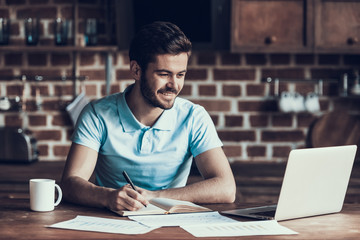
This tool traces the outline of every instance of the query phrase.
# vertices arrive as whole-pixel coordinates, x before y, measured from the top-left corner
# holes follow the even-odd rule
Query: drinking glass
[[[0,18],[0,45],[7,45],[9,41],[10,29],[10,20],[6,18]]]
[[[65,45],[67,44],[68,34],[68,28],[69,23],[68,20],[59,18],[57,18],[56,20],[55,18],[54,29],[54,34],[55,44],[58,45]]]
[[[25,40],[27,45],[37,45],[38,41],[39,33],[39,23],[38,19],[34,18],[28,18],[24,20],[25,30]]]
[[[85,44],[88,46],[93,46],[97,44],[97,20],[93,18],[86,20],[85,29]]]

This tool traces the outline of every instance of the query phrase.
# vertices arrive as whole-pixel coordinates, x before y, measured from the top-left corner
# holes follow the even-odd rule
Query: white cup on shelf
[[[314,93],[308,93],[305,100],[305,106],[307,111],[310,112],[319,112],[320,110],[320,105],[319,98],[318,94]]]

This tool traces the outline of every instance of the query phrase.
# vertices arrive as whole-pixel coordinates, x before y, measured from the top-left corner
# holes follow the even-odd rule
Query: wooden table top
[[[79,215],[121,219],[128,219],[114,214],[109,210],[75,205],[63,202],[51,212],[40,213],[31,211],[29,207],[29,178],[51,178],[59,182],[65,162],[37,162],[30,164],[0,164],[0,240],[21,239],[33,240],[50,239],[136,239],[197,239],[189,233],[179,227],[172,227],[160,228],[144,235],[126,235],[45,228],[44,226],[72,219]],[[354,168],[347,195],[352,196],[352,201],[347,201],[341,213],[279,222],[284,226],[299,233],[299,235],[267,236],[235,237],[230,239],[335,239],[360,239],[360,210],[359,193],[360,179],[359,162]],[[281,185],[281,180],[285,164],[250,164],[242,163],[238,165],[232,165],[239,186],[243,193],[235,204],[224,204],[204,205],[216,211],[261,205],[268,204],[267,198],[261,196],[269,195],[269,189],[273,189],[270,194],[277,196]],[[248,221],[250,219],[231,217],[241,221]],[[262,204],[253,204],[254,200]],[[193,176],[193,180],[197,180],[197,176]],[[211,239],[225,239],[223,238],[207,238]],[[253,194],[254,198],[248,195]]]
[[[106,209],[86,207],[63,202],[51,212],[34,212],[29,209],[29,199],[25,197],[18,198],[0,197],[0,239],[59,239],[85,239],[89,240],[94,239],[190,239],[197,239],[189,233],[179,227],[165,227],[156,229],[146,234],[136,235],[129,235],[105,233],[46,228],[45,226],[59,222],[72,219],[79,215],[102,217],[118,219],[128,219],[125,217],[121,217]],[[360,239],[360,204],[345,204],[343,210],[339,213],[300,219],[284,221],[280,222],[280,224],[300,233],[297,235],[269,236],[261,236],[241,237],[241,239]],[[248,207],[238,202],[233,204],[215,204],[203,205],[215,210],[226,210],[235,208]],[[242,221],[248,221],[248,219],[235,217],[233,218]],[[207,239],[225,239],[212,237]],[[232,239],[237,239],[237,236]]]

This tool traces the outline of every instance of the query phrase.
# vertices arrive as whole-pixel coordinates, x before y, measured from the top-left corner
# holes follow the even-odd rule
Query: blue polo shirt
[[[125,100],[125,94],[129,88],[123,92],[111,95],[89,103],[83,110],[79,117],[72,139],[73,142],[96,150],[99,154],[95,169],[96,177],[96,183],[100,186],[118,188],[126,184],[125,180],[122,175],[122,171],[126,170],[136,186],[151,190],[155,190],[185,186],[190,170],[192,158],[210,149],[222,146],[211,118],[204,108],[189,101],[178,97],[171,109],[165,110],[155,124],[151,127],[143,125],[134,117]]]

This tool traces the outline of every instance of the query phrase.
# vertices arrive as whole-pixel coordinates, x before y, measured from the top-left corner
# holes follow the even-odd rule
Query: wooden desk
[[[283,177],[286,167],[285,163],[268,163],[246,162],[231,163],[231,166],[236,180],[237,188],[237,201],[244,203],[251,203],[258,202],[270,204],[276,203],[279,195]],[[28,181],[32,178],[49,178],[54,179],[59,183],[65,162],[61,161],[49,162],[51,161],[44,161],[42,162],[36,162],[29,164],[8,164],[0,163],[1,174],[0,175],[0,197],[7,196],[10,192],[19,195],[24,194],[28,194]],[[360,161],[355,162],[345,200],[345,203],[360,203]],[[201,176],[195,172],[189,176],[189,183],[201,180]]]
[[[53,212],[34,212],[29,209],[29,199],[14,199],[2,197],[0,200],[0,239],[24,239],[28,240],[51,239],[84,239],[88,240],[95,239],[167,239],[198,239],[179,227],[172,227],[160,228],[146,234],[138,235],[127,235],[79,231],[47,228],[44,226],[71,219],[79,215],[93,216],[120,219],[127,219],[124,217],[120,217],[105,209],[93,208],[75,205],[67,203],[61,203]],[[301,219],[280,222],[280,224],[300,233],[299,235],[263,236],[241,237],[241,239],[355,239],[360,239],[360,204],[346,204],[341,213]],[[244,207],[244,204],[212,204],[206,206],[216,210],[225,210],[240,207]],[[246,221],[249,219],[239,218],[234,218],[242,221]],[[222,238],[208,238],[211,239],[224,239]],[[240,239],[235,237],[229,239]],[[206,238],[197,238],[200,239],[208,239]]]
[[[79,215],[124,219],[105,209],[92,208],[62,203],[54,211],[45,213],[32,212],[29,208],[28,190],[29,178],[51,178],[59,182],[65,162],[39,162],[31,164],[0,164],[0,239],[8,240],[13,239],[90,239],[197,239],[190,234],[178,227],[164,228],[157,229],[147,234],[134,236],[130,235],[111,234],[66,230],[46,228],[43,226],[71,219]],[[299,235],[241,237],[241,239],[360,239],[360,166],[359,161],[354,167],[347,195],[347,203],[341,213],[315,217],[280,222],[280,224],[300,233]],[[243,163],[232,165],[238,187],[242,192],[242,196],[238,198],[236,204],[205,205],[215,210],[225,210],[250,206],[254,202],[273,202],[277,199],[285,166],[284,164],[266,164]],[[191,176],[191,181],[196,181],[201,176]],[[242,221],[248,221],[248,219],[235,218]]]

